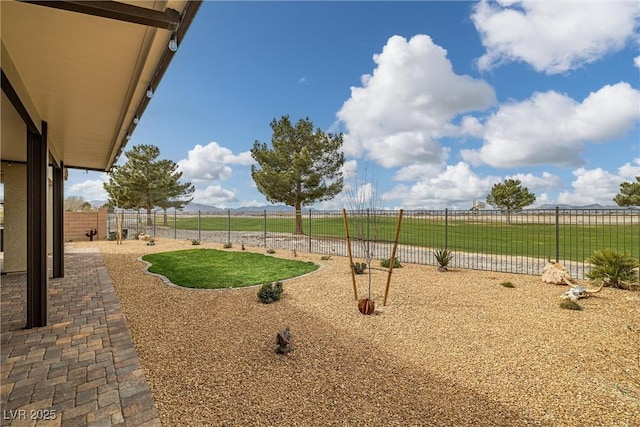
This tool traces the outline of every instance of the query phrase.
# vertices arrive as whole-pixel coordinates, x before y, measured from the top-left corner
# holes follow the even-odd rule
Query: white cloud
[[[588,170],[583,168],[579,168],[573,172],[575,179],[572,183],[572,191],[561,192],[558,196],[557,203],[562,204],[567,204],[579,206],[594,204],[609,205],[614,205],[613,198],[618,192],[620,184],[622,181],[620,176],[610,173],[599,168]]]
[[[460,125],[460,130],[462,134],[464,134],[479,138],[483,137],[484,133],[484,127],[476,117],[470,116],[466,116],[462,118]]]
[[[357,160],[346,160],[341,168],[341,172],[343,176],[345,184],[346,185],[353,180],[357,179],[358,165]]]
[[[640,92],[624,82],[613,85],[608,85],[591,94],[580,104],[566,95],[552,91],[534,94],[530,99],[520,102],[514,102],[503,105],[485,123],[485,138],[483,146],[477,150],[460,150],[464,160],[476,165],[484,163],[496,167],[512,167],[547,164],[562,166],[577,166],[584,163],[580,156],[587,142],[601,142],[623,136],[637,125],[640,114],[638,103]]]
[[[397,170],[393,178],[396,181],[414,181],[428,177],[433,177],[437,176],[444,171],[446,167],[445,162],[440,164],[418,165],[409,165]]]
[[[245,200],[240,202],[239,205],[243,207],[256,207],[263,206],[267,203],[270,203],[263,200],[261,202],[254,199],[252,200]]]
[[[104,201],[108,199],[108,193],[103,189],[103,184],[108,181],[107,173],[101,174],[99,179],[93,180],[89,180],[74,184],[65,189],[65,195],[66,197],[75,195],[83,197],[85,201],[92,201],[97,200]]]
[[[536,201],[530,206],[528,207],[532,208],[539,207],[546,204],[554,204],[555,202],[546,192],[542,192],[544,193],[536,194]]]
[[[522,61],[528,63],[536,70],[549,74],[562,73],[596,61],[608,53],[620,50],[633,37],[640,11],[636,1],[573,1],[505,0],[494,2],[483,0],[475,6],[471,18],[480,34],[487,51],[478,61],[478,67],[482,70],[487,70],[509,61]]]
[[[307,82],[308,81],[306,76],[303,76],[298,79],[297,84],[302,84]]]
[[[503,180],[499,177],[495,176],[480,177],[472,171],[468,164],[460,162],[455,165],[448,165],[439,175],[423,177],[411,186],[401,185],[397,186],[383,197],[388,200],[396,200],[402,203],[404,209],[442,209],[446,208],[469,209],[472,205],[473,200],[485,200],[493,185]]]
[[[640,176],[640,157],[632,160],[634,164],[626,163],[618,169],[619,176],[623,178],[627,181],[635,181],[635,177]]]
[[[198,144],[188,152],[188,158],[178,161],[179,170],[183,172],[183,179],[192,180],[196,182],[208,180],[225,180],[231,175],[232,171],[230,165],[250,165],[254,162],[249,151],[235,155],[227,148],[221,146],[216,142],[211,142],[204,147]]]
[[[562,188],[563,182],[561,178],[548,172],[544,171],[541,176],[536,176],[530,173],[526,174],[517,174],[505,177],[508,179],[515,179],[520,180],[521,184],[535,194],[546,191],[557,191]]]
[[[339,209],[384,208],[384,201],[378,198],[378,176],[375,171],[370,170],[367,164],[360,169],[356,160],[347,160],[341,169],[344,177],[344,184],[342,192],[333,199],[329,201],[319,202],[318,209]]]
[[[350,96],[336,116],[347,128],[343,147],[346,154],[356,157],[364,155],[387,168],[415,164],[441,163],[448,157],[448,151],[437,142],[440,137],[459,133],[459,129],[450,122],[458,115],[466,112],[485,109],[495,102],[495,92],[486,82],[463,75],[456,75],[448,58],[446,50],[434,44],[429,36],[417,35],[408,41],[399,35],[389,38],[381,53],[374,55],[375,68],[372,75],[362,75],[362,87],[352,87]]]
[[[640,68],[640,56],[636,56],[634,59],[634,63],[635,67]]]
[[[210,185],[203,189],[196,188],[195,192],[193,194],[193,202],[206,205],[210,205],[220,207],[225,207],[225,203],[237,202],[237,199],[234,191],[228,190],[218,185]]]

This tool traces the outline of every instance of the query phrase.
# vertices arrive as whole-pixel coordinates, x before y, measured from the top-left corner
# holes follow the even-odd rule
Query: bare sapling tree
[[[355,239],[359,248],[359,253],[364,259],[367,266],[368,282],[368,290],[367,299],[371,299],[372,269],[371,265],[372,261],[375,257],[378,244],[378,239],[381,233],[381,212],[383,208],[383,201],[379,199],[376,189],[377,185],[369,179],[366,168],[362,177],[358,177],[357,171],[352,173],[350,185],[345,186],[343,201],[350,215],[353,219],[351,222]],[[355,268],[352,264],[351,268]]]

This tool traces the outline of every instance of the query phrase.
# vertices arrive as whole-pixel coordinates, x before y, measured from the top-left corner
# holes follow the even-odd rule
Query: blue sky
[[[196,185],[194,202],[221,207],[268,205],[251,180],[249,151],[255,141],[271,143],[271,121],[287,114],[294,121],[308,116],[323,131],[344,132],[346,190],[370,188],[379,202],[390,208],[468,209],[475,200],[484,200],[494,183],[516,177],[538,197],[534,206],[551,203],[612,205],[621,183],[640,175],[640,7],[635,0],[606,2],[506,1],[493,2],[204,2],[127,147],[150,143],[160,148],[161,156],[177,162],[183,172],[183,179]],[[65,196],[82,196],[86,200],[107,200],[101,184],[107,180],[106,174],[71,170],[65,186]],[[313,207],[330,210],[344,207],[345,195]]]

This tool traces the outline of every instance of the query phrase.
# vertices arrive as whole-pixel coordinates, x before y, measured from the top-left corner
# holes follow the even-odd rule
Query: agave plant
[[[439,265],[438,270],[442,272],[448,271],[447,267],[452,260],[454,256],[451,250],[447,248],[443,249],[439,249],[434,251],[434,255]]]
[[[627,283],[638,282],[638,269],[640,265],[638,259],[633,258],[626,253],[620,253],[609,249],[605,249],[600,251],[595,251],[589,259],[589,263],[593,265],[592,269],[586,276],[593,281],[603,281],[605,285],[617,288],[624,289],[631,288]]]

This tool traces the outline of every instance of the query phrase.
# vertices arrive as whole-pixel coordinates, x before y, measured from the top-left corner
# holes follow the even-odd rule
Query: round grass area
[[[213,289],[249,286],[282,280],[311,272],[319,268],[315,263],[276,258],[271,256],[248,252],[231,252],[212,249],[194,249],[151,254],[146,255],[141,258],[152,264],[148,269],[149,272],[160,274],[166,277],[172,282],[183,287]]]

